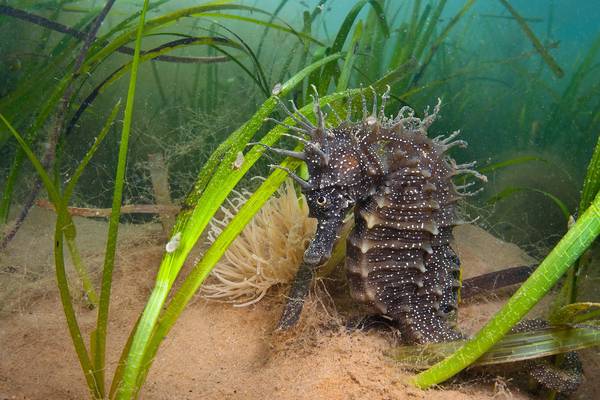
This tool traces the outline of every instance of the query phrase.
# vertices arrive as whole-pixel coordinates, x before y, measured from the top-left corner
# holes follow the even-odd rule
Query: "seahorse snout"
[[[313,265],[318,265],[327,261],[331,256],[332,250],[340,229],[342,221],[335,220],[319,220],[317,230],[313,239],[310,243],[304,254],[304,262]]]

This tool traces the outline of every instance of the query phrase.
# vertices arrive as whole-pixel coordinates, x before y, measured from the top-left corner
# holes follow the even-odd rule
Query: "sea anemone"
[[[308,218],[308,209],[304,197],[297,195],[291,182],[286,182],[274,197],[268,200],[229,248],[212,272],[210,280],[203,286],[202,293],[205,298],[232,303],[236,306],[245,306],[259,302],[274,285],[289,283],[294,277],[303,257],[303,253],[316,228],[316,220]],[[221,209],[223,215],[222,219],[212,218],[207,239],[212,243],[248,198],[249,192],[235,192],[234,197],[229,200],[229,206]]]

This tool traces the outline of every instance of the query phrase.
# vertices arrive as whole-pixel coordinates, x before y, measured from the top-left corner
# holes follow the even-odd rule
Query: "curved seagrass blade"
[[[557,324],[580,323],[588,320],[597,318],[600,314],[600,303],[588,302],[580,302],[578,303],[573,303],[565,305],[556,311],[549,319],[550,323]]]
[[[571,326],[567,325],[557,325],[522,333],[508,334],[472,365],[489,365],[527,360],[580,350],[586,348],[600,345],[600,321],[591,321],[585,324]],[[411,346],[401,346],[392,349],[387,353],[404,367],[414,369],[426,369],[449,356],[461,347],[466,340],[450,342]]]

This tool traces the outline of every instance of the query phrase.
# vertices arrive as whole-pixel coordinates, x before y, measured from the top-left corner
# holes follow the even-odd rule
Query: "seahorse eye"
[[[325,205],[327,201],[326,197],[322,196],[319,196],[317,199],[317,204],[321,206]]]

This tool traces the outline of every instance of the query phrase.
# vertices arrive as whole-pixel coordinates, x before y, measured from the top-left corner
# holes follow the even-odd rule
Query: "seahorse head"
[[[304,262],[311,264],[318,264],[324,262],[330,257],[334,243],[338,238],[346,214],[354,205],[360,194],[369,190],[369,184],[365,178],[364,163],[350,132],[344,126],[327,130],[319,142],[322,154],[315,152],[310,145],[305,151],[307,167],[309,172],[309,179],[302,189],[309,207],[309,216],[318,219],[317,229],[314,237],[304,255]]]
[[[365,123],[353,124],[347,120],[334,127],[326,126],[324,116],[319,104],[318,96],[315,90],[314,105],[315,125],[297,110],[296,106],[292,103],[293,113],[284,106],[284,111],[296,122],[297,127],[287,127],[302,134],[294,137],[304,143],[304,152],[298,152],[269,148],[276,153],[297,158],[305,161],[308,168],[309,178],[307,182],[288,170],[289,175],[300,185],[309,205],[309,216],[318,220],[317,230],[304,255],[304,262],[311,264],[321,264],[331,256],[333,245],[338,238],[346,215],[358,199],[371,188],[371,178],[365,169],[366,162],[357,142],[356,130],[362,128]]]

